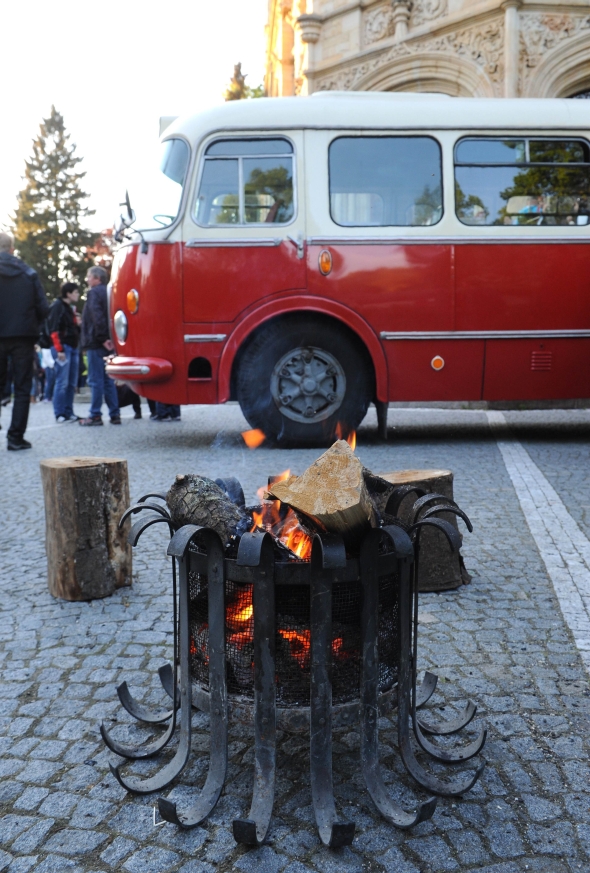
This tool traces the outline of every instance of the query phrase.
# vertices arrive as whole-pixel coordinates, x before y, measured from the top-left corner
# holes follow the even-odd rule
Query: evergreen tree
[[[97,235],[92,233],[83,226],[84,220],[95,213],[83,204],[88,195],[79,186],[86,173],[77,170],[82,158],[75,156],[76,145],[70,143],[70,135],[66,133],[63,116],[52,105],[50,117],[42,120],[38,136],[33,142],[32,156],[26,163],[24,187],[19,194],[13,229],[16,249],[19,256],[38,272],[39,277],[49,297],[58,296],[60,284],[66,280],[83,280],[86,269],[94,263],[88,249],[94,244]]]

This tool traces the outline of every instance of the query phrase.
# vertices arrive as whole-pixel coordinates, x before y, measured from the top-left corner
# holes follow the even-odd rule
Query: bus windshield
[[[159,160],[150,176],[149,180],[144,179],[138,191],[133,193],[132,202],[137,214],[136,228],[143,230],[170,226],[177,218],[189,161],[189,147],[183,139],[173,138],[159,144]]]

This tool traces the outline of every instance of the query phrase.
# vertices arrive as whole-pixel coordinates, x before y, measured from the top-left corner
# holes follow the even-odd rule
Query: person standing
[[[79,417],[73,412],[73,401],[78,379],[79,361],[79,342],[80,334],[75,306],[79,298],[79,286],[68,281],[61,286],[61,297],[55,300],[51,307],[47,322],[47,330],[53,342],[52,352],[55,362],[55,378],[53,398],[54,413],[58,424],[78,421]]]
[[[24,439],[29,413],[33,374],[35,350],[41,323],[48,313],[49,305],[36,271],[14,255],[14,241],[10,234],[0,232],[0,386],[6,383],[8,359],[12,359],[14,396],[11,424],[7,434],[7,450],[16,451],[31,448],[31,443]]]
[[[43,402],[51,402],[53,398],[53,394],[55,379],[55,360],[52,354],[51,348],[41,348],[41,363],[45,373],[45,381]]]
[[[106,288],[107,274],[103,268],[94,266],[87,271],[86,280],[89,290],[82,318],[82,347],[87,350],[88,384],[91,389],[91,404],[88,417],[79,420],[80,426],[102,426],[102,409],[103,399],[107,403],[111,424],[121,424],[120,413],[115,382],[106,374],[105,358],[114,351],[114,345],[109,336],[107,292]]]

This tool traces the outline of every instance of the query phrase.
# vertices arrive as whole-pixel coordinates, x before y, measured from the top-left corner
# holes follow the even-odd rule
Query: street
[[[4,447],[11,407],[2,410],[0,451],[2,531],[0,542],[0,657],[3,681],[0,687],[0,872],[125,871],[132,873],[206,873],[235,870],[251,873],[435,873],[454,870],[493,873],[590,871],[590,409],[487,412],[468,409],[396,408],[389,411],[388,442],[378,442],[373,406],[358,433],[357,455],[375,473],[411,468],[449,468],[455,475],[455,500],[473,521],[474,533],[464,532],[463,556],[473,581],[454,592],[420,595],[419,675],[427,669],[439,674],[438,689],[425,710],[447,718],[471,699],[479,708],[474,722],[452,742],[464,743],[487,724],[486,768],[478,784],[462,798],[440,798],[433,818],[404,833],[381,819],[366,790],[360,766],[358,730],[348,728],[334,734],[335,798],[341,818],[357,823],[353,847],[331,852],[320,845],[313,817],[308,770],[308,738],[297,735],[280,735],[273,822],[268,845],[251,851],[235,843],[230,821],[247,815],[252,794],[252,730],[236,723],[231,725],[229,770],[224,795],[206,823],[188,832],[154,819],[155,797],[128,796],[109,772],[109,762],[121,762],[104,747],[98,728],[103,718],[121,742],[156,736],[124,713],[114,689],[123,679],[146,704],[165,702],[156,669],[171,658],[170,572],[163,525],[147,530],[133,556],[133,586],[91,603],[58,602],[47,593],[43,498],[39,473],[39,460],[62,455],[127,458],[132,502],[147,491],[167,491],[177,472],[239,478],[249,504],[256,502],[256,489],[285,468],[300,474],[322,450],[246,449],[239,433],[248,427],[237,405],[182,407],[182,422],[152,422],[144,402],[142,420],[134,420],[132,408],[122,409],[122,425],[80,429],[77,424],[55,425],[51,404],[33,404],[26,435],[34,449],[10,454]],[[380,722],[380,750],[391,794],[409,810],[426,797],[406,773],[398,755],[394,713]],[[194,713],[193,757],[169,795],[174,799],[190,797],[190,785],[202,786],[208,758],[207,715]],[[157,759],[124,766],[124,773],[150,774],[161,765]],[[74,406],[79,416],[87,413],[87,400]]]

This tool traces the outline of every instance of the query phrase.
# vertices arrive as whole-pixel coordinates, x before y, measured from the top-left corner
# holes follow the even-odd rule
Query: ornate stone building
[[[266,91],[271,96],[303,95],[320,90],[428,91],[457,96],[490,97],[565,97],[590,94],[590,0],[406,0],[268,0]]]

